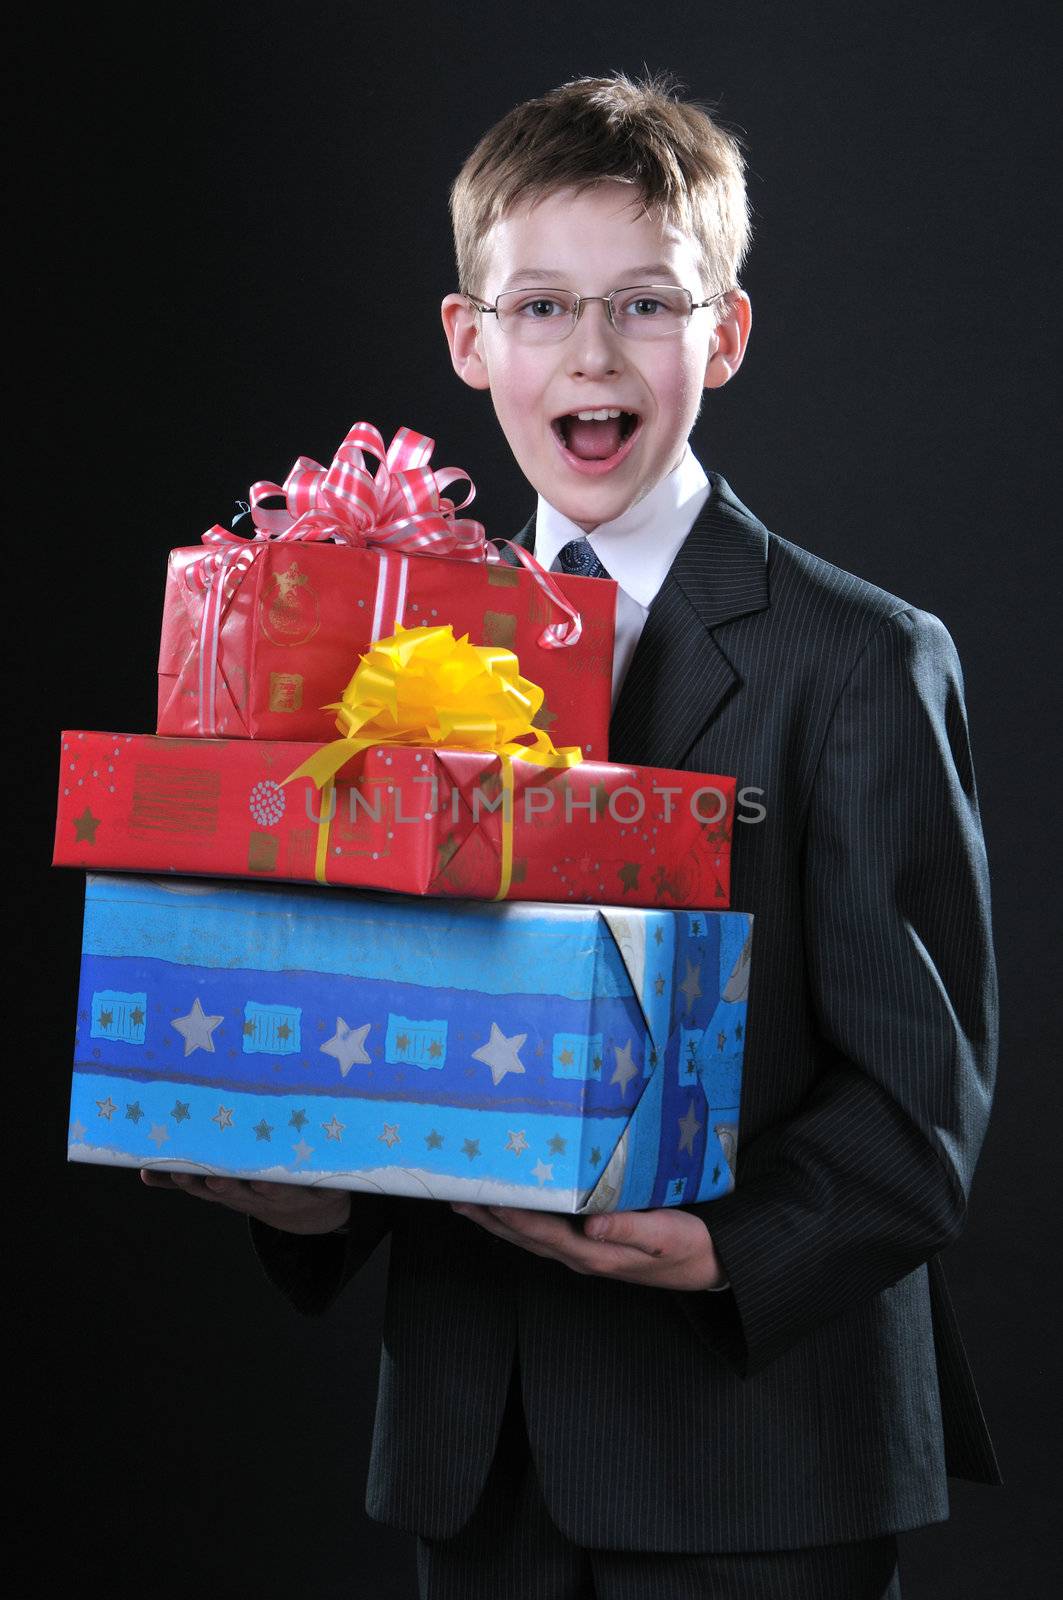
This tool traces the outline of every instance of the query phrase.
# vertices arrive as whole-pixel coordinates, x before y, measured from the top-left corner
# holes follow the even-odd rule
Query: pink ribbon
[[[309,457],[298,457],[282,485],[263,480],[253,484],[248,495],[256,539],[327,541],[362,547],[384,547],[408,553],[421,552],[479,561],[489,559],[484,527],[476,521],[455,516],[473,500],[476,491],[470,479],[468,497],[458,506],[444,494],[451,484],[468,478],[460,468],[433,470],[428,465],[435,441],[404,427],[399,429],[386,450],[381,433],[372,425],[361,421],[352,427],[327,469]],[[243,536],[216,526],[203,535],[204,543],[234,543]],[[281,496],[287,503],[284,509],[263,508],[262,501]],[[367,454],[379,462],[374,474],[366,466]]]

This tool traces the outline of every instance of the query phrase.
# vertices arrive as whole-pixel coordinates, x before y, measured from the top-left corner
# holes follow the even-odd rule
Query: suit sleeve
[[[398,1209],[404,1202],[394,1197],[353,1193],[348,1235],[334,1234],[299,1236],[276,1229],[253,1218],[248,1218],[252,1247],[267,1278],[286,1297],[297,1312],[314,1317],[327,1311],[348,1281],[358,1272],[392,1228]]]
[[[944,626],[926,613],[904,611],[886,621],[866,646],[836,704],[816,773],[804,838],[803,913],[809,992],[824,1068],[798,1113],[740,1148],[737,1187],[728,1197],[693,1209],[708,1226],[731,1287],[726,1297],[682,1296],[684,1308],[703,1334],[746,1376],[754,1374],[816,1326],[908,1275],[959,1235],[990,1108],[996,1065],[996,991],[986,862],[971,763],[958,658]],[[749,1029],[756,1027],[755,977]]]

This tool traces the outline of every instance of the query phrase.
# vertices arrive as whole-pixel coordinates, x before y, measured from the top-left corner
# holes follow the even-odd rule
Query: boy
[[[750,329],[750,302],[736,283],[750,232],[737,144],[696,107],[677,103],[665,88],[618,78],[576,81],[510,113],[472,152],[452,193],[460,288],[441,308],[453,364],[465,382],[490,392],[503,431],[540,504],[522,538],[547,565],[614,575],[620,586],[610,753],[615,760],[729,773],[761,793],[765,816],[736,842],[732,903],[756,915],[756,946],[736,1190],[712,1204],[584,1219],[183,1177],[151,1179],[248,1212],[262,1263],[301,1311],[320,1314],[388,1231],[392,1244],[381,1383],[368,1498],[370,1515],[417,1532],[422,1595],[439,1597],[752,1597],[859,1600],[899,1595],[895,1533],[947,1517],[946,1472],[1000,1481],[936,1255],[959,1233],[995,1074],[995,999],[985,866],[956,655],[941,623],[771,535],[686,445],[704,391],[727,383],[741,363]]]

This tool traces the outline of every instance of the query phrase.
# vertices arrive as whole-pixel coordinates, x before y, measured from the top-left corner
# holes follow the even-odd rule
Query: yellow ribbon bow
[[[495,899],[506,898],[512,880],[512,825],[513,759],[555,768],[573,766],[583,760],[580,746],[556,748],[547,733],[531,725],[545,698],[542,688],[520,675],[518,657],[506,648],[471,645],[466,634],[456,640],[451,624],[407,629],[398,624],[394,635],[373,642],[338,702],[325,708],[337,711],[336,725],[343,737],[321,748],[283,781],[308,776],[323,793],[315,877],[324,883],[328,825],[324,819],[332,810],[331,791],[336,774],[353,756],[371,745],[435,746],[481,751],[499,756],[503,783],[501,883]]]

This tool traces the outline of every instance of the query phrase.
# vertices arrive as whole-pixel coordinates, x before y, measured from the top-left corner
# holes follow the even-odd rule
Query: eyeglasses
[[[480,313],[496,315],[503,332],[525,344],[543,344],[563,341],[573,332],[585,305],[596,302],[605,305],[611,327],[623,336],[638,339],[653,339],[676,336],[684,332],[694,310],[708,307],[726,296],[726,290],[704,301],[695,303],[689,290],[673,285],[645,285],[614,290],[608,296],[582,296],[570,290],[534,288],[503,292],[492,305],[467,294],[466,298]]]

